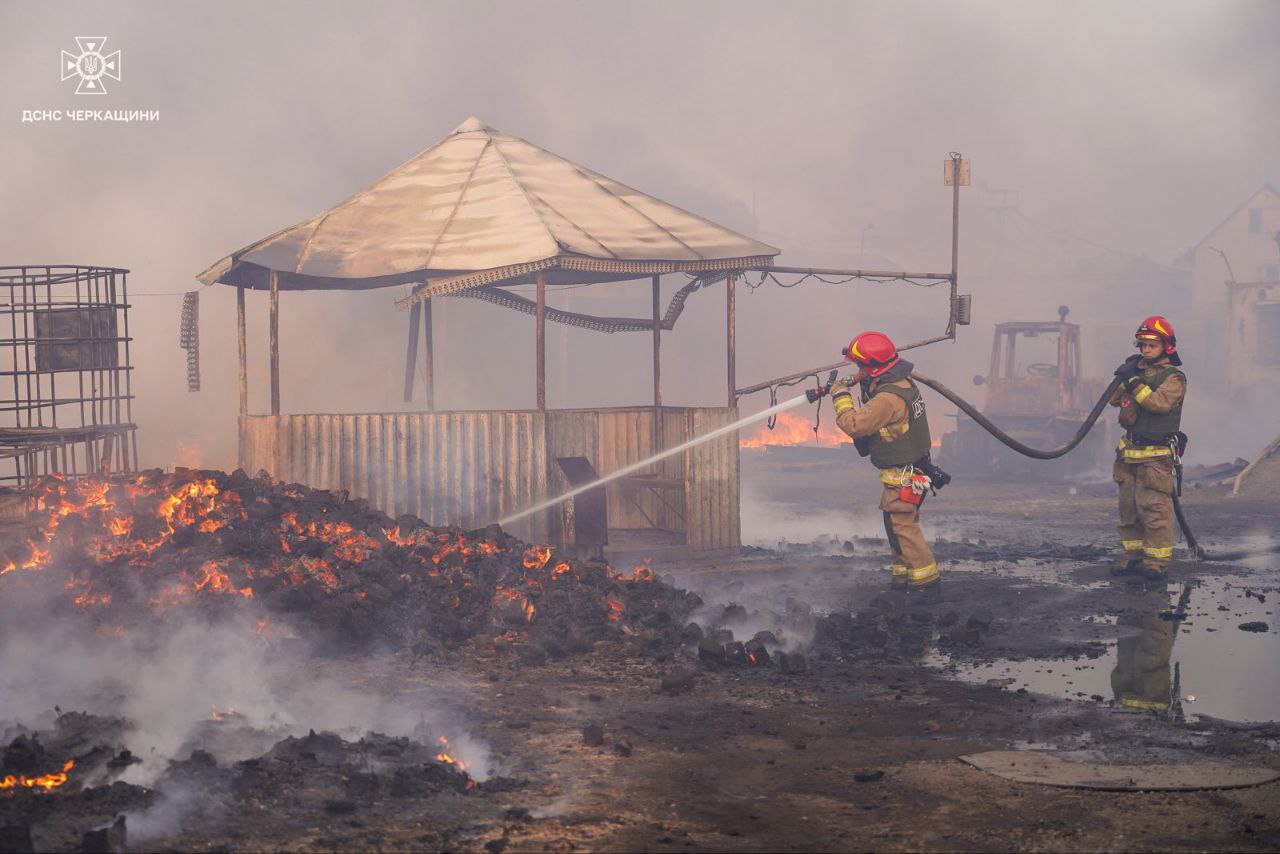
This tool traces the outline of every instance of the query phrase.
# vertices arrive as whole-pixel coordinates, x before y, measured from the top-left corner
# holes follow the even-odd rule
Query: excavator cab
[[[982,413],[1016,439],[1034,447],[1049,448],[1063,445],[1072,437],[1107,384],[1100,380],[1082,378],[1081,326],[1066,320],[1070,308],[1060,305],[1058,321],[1021,321],[996,324],[988,374],[974,376],[974,383],[987,389]],[[963,474],[987,474],[998,477],[1027,476],[1037,477],[1078,475],[1096,467],[1108,453],[1106,421],[1102,418],[1082,444],[1064,457],[1051,461],[1033,461],[1004,446],[966,415],[958,413],[957,430],[944,436],[938,455],[948,471]]]

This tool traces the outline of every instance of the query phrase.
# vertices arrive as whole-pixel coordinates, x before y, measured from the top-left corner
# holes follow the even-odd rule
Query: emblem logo
[[[74,37],[80,51],[79,56],[65,50],[61,51],[61,80],[65,81],[73,77],[79,78],[75,94],[106,94],[104,79],[109,78],[117,82],[121,81],[121,51],[117,50],[105,56],[102,52],[107,37]]]

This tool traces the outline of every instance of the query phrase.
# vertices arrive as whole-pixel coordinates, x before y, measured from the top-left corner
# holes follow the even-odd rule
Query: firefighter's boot
[[[936,562],[932,562],[922,568],[911,568],[906,570],[907,585],[910,590],[921,590],[936,586],[940,581],[940,576]]]
[[[1134,576],[1140,574],[1142,570],[1142,560],[1138,557],[1130,556],[1121,564],[1113,565],[1110,569],[1111,576]]]
[[[1149,560],[1144,560],[1140,566],[1139,573],[1144,583],[1163,584],[1167,579],[1167,566],[1163,564]]]
[[[908,587],[908,567],[903,563],[895,561],[891,566],[891,587],[894,589],[900,589]]]

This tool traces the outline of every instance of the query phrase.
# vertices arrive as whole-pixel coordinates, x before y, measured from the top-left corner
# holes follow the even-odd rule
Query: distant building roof
[[[1280,196],[1280,192],[1275,189],[1270,183],[1265,183],[1249,196],[1226,216],[1221,222],[1209,231],[1195,244],[1188,250],[1188,254],[1193,253],[1242,210],[1247,207],[1260,195],[1268,192],[1276,196]]]

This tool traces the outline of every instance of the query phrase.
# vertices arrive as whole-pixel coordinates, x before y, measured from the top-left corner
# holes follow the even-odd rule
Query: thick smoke
[[[960,258],[962,288],[975,294],[975,323],[957,344],[920,353],[920,365],[957,386],[985,366],[991,323],[1021,317],[1050,319],[1061,302],[1087,325],[1126,317],[1092,346],[1100,372],[1127,355],[1131,321],[1170,304],[1162,272],[1278,169],[1274,99],[1280,22],[1269,3],[888,4],[723,2],[630,4],[306,3],[192,5],[158,17],[149,3],[6,5],[0,16],[12,39],[0,61],[6,200],[0,211],[6,263],[75,261],[130,267],[137,404],[145,464],[172,464],[181,441],[207,465],[230,466],[236,456],[234,298],[228,288],[202,292],[204,392],[189,396],[175,339],[180,297],[195,273],[224,254],[329,207],[434,142],[470,114],[690,210],[783,247],[782,262],[945,270],[949,264],[949,197],[941,185],[941,161],[951,149],[972,158],[975,186],[964,190]],[[286,411],[387,411],[401,407],[406,316],[391,309],[391,290],[333,295],[286,294],[281,303]],[[759,380],[830,360],[855,328],[879,327],[906,339],[938,333],[946,311],[944,293],[901,286],[809,284],[793,290],[766,289],[739,299],[739,381]],[[527,407],[532,403],[532,319],[465,300],[444,300],[438,315],[438,401],[446,407]],[[649,385],[646,337],[558,330],[553,323],[548,357],[552,405],[645,403]],[[57,55],[81,32],[103,32],[124,55],[125,77],[108,95],[110,108],[161,110],[158,124],[23,123],[22,109],[68,109],[75,97],[53,71]],[[699,294],[665,345],[667,398],[674,403],[720,403],[724,380],[722,291]],[[603,314],[645,313],[647,285],[552,296]],[[266,406],[265,298],[250,299],[251,407]],[[1218,447],[1202,440],[1192,453],[1246,454],[1249,435]],[[1095,275],[1098,259],[1138,271],[1109,279]],[[237,62],[209,62],[231,46]]]
[[[460,699],[410,677],[403,664],[388,662],[377,679],[368,668],[314,655],[308,645],[275,617],[269,622],[250,614],[208,622],[193,613],[126,627],[123,637],[101,637],[88,615],[52,615],[7,586],[0,608],[0,726],[49,726],[56,708],[124,718],[130,724],[123,744],[143,761],[129,768],[120,779],[146,785],[154,782],[173,759],[185,759],[196,749],[210,753],[222,764],[257,756],[285,736],[328,731],[356,740],[370,731],[432,744],[443,734],[475,779],[484,781],[491,771],[487,747],[466,735],[460,716],[453,711]],[[216,715],[231,715],[238,725],[228,733],[208,725]]]

